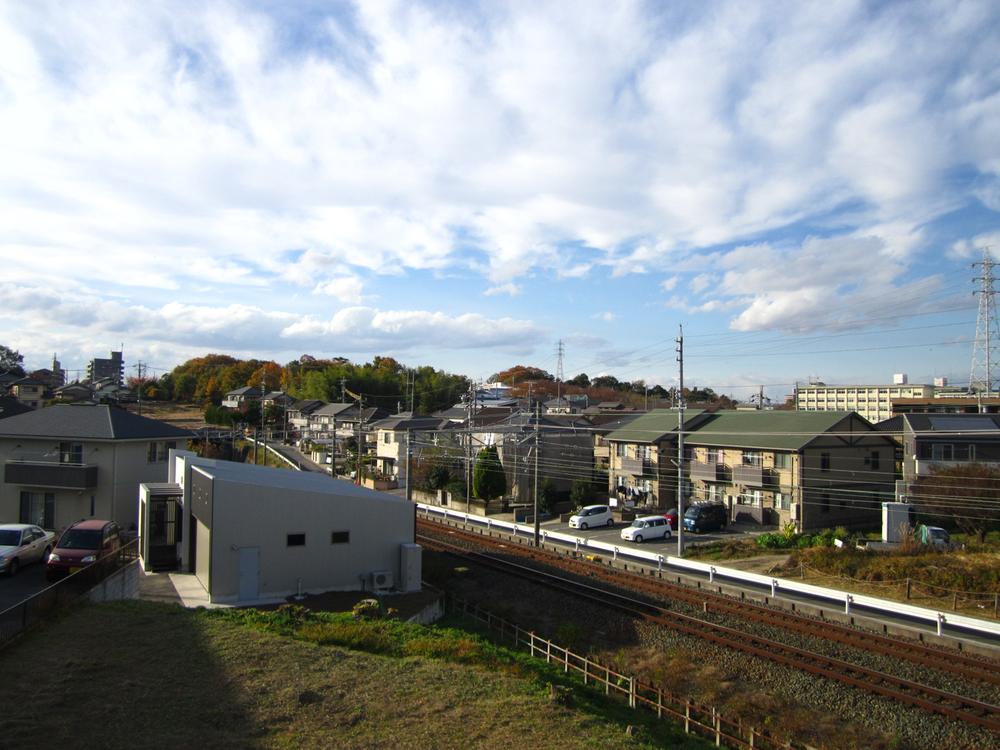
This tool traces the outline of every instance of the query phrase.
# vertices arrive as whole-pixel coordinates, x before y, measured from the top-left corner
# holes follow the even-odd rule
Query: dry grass
[[[549,700],[537,676],[519,677],[520,670],[491,670],[454,663],[472,658],[477,647],[471,640],[444,646],[430,638],[413,642],[412,651],[422,656],[389,657],[294,639],[251,627],[234,620],[146,601],[83,606],[0,653],[0,706],[0,745],[12,747],[34,747],[39,736],[55,747],[366,748],[508,748],[512,747],[563,748],[707,747],[699,741],[646,728],[638,739],[626,736],[625,724],[638,723],[636,715],[612,703],[605,712],[563,706]]]

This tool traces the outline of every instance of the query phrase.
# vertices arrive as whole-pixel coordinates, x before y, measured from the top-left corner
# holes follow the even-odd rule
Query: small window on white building
[[[287,547],[300,546],[305,546],[306,542],[306,537],[305,533],[295,533],[291,534],[287,534]]]
[[[350,542],[350,531],[331,531],[331,544],[346,544]]]

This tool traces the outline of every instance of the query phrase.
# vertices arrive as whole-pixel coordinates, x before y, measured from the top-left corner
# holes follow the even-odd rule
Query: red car
[[[677,508],[673,508],[662,514],[669,522],[672,531],[675,531],[678,527],[678,517]]]
[[[121,546],[119,526],[114,522],[102,520],[85,520],[73,524],[64,531],[56,547],[49,556],[46,567],[46,578],[51,581],[76,572],[116,552]]]

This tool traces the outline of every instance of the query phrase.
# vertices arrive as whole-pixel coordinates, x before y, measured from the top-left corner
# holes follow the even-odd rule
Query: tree
[[[479,452],[474,469],[473,478],[473,494],[477,497],[488,501],[501,496],[506,492],[506,477],[495,446],[488,446]]]
[[[581,373],[569,380],[565,382],[569,385],[576,386],[583,388],[588,388],[591,384],[590,379],[586,373]]]
[[[594,489],[594,485],[590,480],[579,478],[572,481],[570,492],[570,500],[577,506],[584,506],[593,497]]]
[[[6,373],[23,377],[25,374],[23,367],[23,355],[16,351],[0,344],[0,374]]]
[[[921,513],[936,516],[939,521],[947,525],[951,522],[964,532],[975,536],[980,543],[984,540],[986,532],[1000,526],[1000,470],[981,463],[964,463],[939,469],[929,475],[920,477],[914,485],[913,498]]]
[[[500,382],[512,386],[522,382],[538,380],[545,380],[550,381],[554,380],[554,376],[544,370],[534,367],[521,365],[517,365],[507,370],[496,373],[490,377],[490,382]]]

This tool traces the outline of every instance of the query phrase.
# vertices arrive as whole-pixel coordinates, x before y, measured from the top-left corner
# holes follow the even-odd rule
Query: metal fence
[[[101,558],[84,568],[49,586],[0,613],[0,649],[5,647],[25,631],[86,595],[96,585],[138,558],[138,539],[126,543],[114,552]]]
[[[519,648],[527,648],[533,657],[545,658],[547,663],[561,665],[565,674],[573,673],[581,676],[584,684],[597,686],[607,695],[613,695],[626,700],[631,709],[643,708],[656,714],[657,718],[673,720],[683,727],[685,733],[697,735],[712,741],[717,745],[736,749],[793,750],[803,747],[774,737],[762,729],[737,720],[726,719],[715,707],[703,705],[640,681],[633,676],[620,673],[588,657],[576,653],[500,617],[468,601],[446,595],[446,606],[451,612],[475,619],[497,635],[497,641]]]

